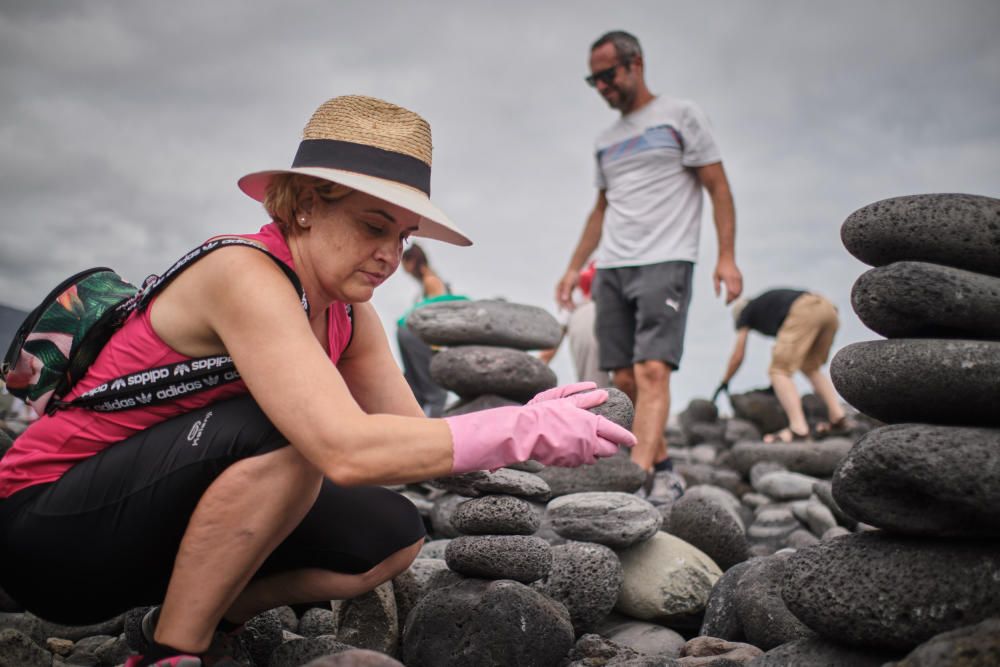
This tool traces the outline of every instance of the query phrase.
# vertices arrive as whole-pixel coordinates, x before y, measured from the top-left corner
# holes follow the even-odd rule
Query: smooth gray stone
[[[797,550],[811,546],[819,542],[820,538],[808,530],[802,529],[798,529],[791,533],[786,540],[786,547],[792,549]]]
[[[486,581],[471,578],[442,590],[434,590],[421,599],[411,613],[405,628],[403,640],[403,662],[409,667],[466,667],[474,665],[516,665],[520,667],[548,667],[559,663],[573,646],[574,634],[569,614],[563,605],[522,584],[512,581]]]
[[[452,539],[446,548],[445,559],[450,569],[467,576],[491,579],[510,579],[524,583],[529,583],[544,577],[550,570],[552,563],[551,546],[540,538],[531,536],[509,535],[483,535],[479,536],[462,536]]]
[[[692,424],[687,436],[687,442],[691,445],[698,445],[704,443],[713,443],[719,445],[725,444],[725,424],[720,421],[715,423],[698,423]]]
[[[743,440],[754,441],[760,441],[763,435],[756,425],[752,422],[744,419],[736,418],[726,419],[723,437],[725,442],[730,445]]]
[[[437,478],[431,481],[432,485],[468,497],[475,497],[492,494],[504,494],[540,501],[548,500],[551,494],[550,488],[542,475],[506,468],[502,468],[495,471],[476,471],[445,477]]]
[[[974,426],[1000,426],[1000,342],[933,339],[898,339],[871,341],[851,344],[838,351],[831,365],[831,377],[839,393],[857,409],[886,423],[920,422]]]
[[[814,484],[813,488],[813,492],[821,502],[829,508],[839,524],[852,531],[857,526],[857,520],[847,514],[839,505],[833,497],[832,484],[830,481],[822,480]]]
[[[814,636],[814,632],[793,615],[782,598],[782,588],[787,575],[789,553],[778,553],[771,556],[751,560],[749,566],[742,574],[736,588],[735,604],[746,641],[766,651],[786,642]]]
[[[547,311],[536,306],[492,300],[455,301],[433,304],[414,310],[407,318],[406,325],[428,344],[449,346],[462,345],[487,345],[525,350],[546,349],[557,346],[562,336],[562,329],[557,319]]]
[[[821,537],[829,531],[838,525],[836,518],[831,510],[824,504],[816,499],[810,502],[806,509],[806,522],[811,532],[817,537]]]
[[[651,538],[658,531],[662,522],[662,517],[653,505],[631,494],[614,492],[589,492],[561,496],[549,502],[547,512],[556,533],[567,539],[598,543],[617,549],[622,549]]]
[[[724,571],[750,557],[749,546],[746,538],[744,525],[738,511],[740,502],[732,493],[718,487],[702,485],[691,487],[672,505],[669,532],[699,549],[711,558]]]
[[[547,467],[537,473],[550,487],[552,498],[575,493],[588,492],[614,491],[632,493],[641,487],[645,479],[646,473],[641,467],[631,461],[626,454],[600,459],[592,465],[581,466],[577,468]]]
[[[825,540],[834,539],[846,535],[851,534],[851,531],[844,527],[839,525],[830,529],[823,534],[820,539]]]
[[[419,552],[417,558],[420,559],[444,559],[445,550],[450,539],[433,539],[424,543]]]
[[[875,429],[861,438],[838,469],[833,479],[833,496],[845,512],[861,521],[893,532],[942,537],[1000,537],[1000,429],[939,426],[923,424],[902,424]]]
[[[847,535],[800,550],[789,557],[782,595],[789,609],[802,621],[819,634],[839,642],[896,651],[908,651],[937,634],[983,620],[1000,614],[1000,542],[988,540],[950,541],[891,536],[877,531]]]
[[[431,558],[417,557],[407,570],[396,576],[393,580],[393,589],[400,626],[403,627],[410,612],[421,598],[431,590],[431,583],[439,573],[450,572],[445,560],[441,558]]]
[[[669,658],[676,658],[680,656],[686,642],[683,636],[677,632],[658,624],[635,620],[623,615],[613,612],[595,627],[595,633],[620,646],[628,647],[644,655]]]
[[[1000,278],[929,263],[904,261],[868,270],[855,282],[851,295],[852,307],[864,324],[877,333],[888,338],[927,338],[1000,339]]]
[[[743,442],[737,443],[730,451],[729,464],[742,475],[747,475],[754,464],[763,461],[772,461],[780,464],[790,471],[813,476],[819,478],[829,478],[837,466],[853,445],[853,441],[842,438],[829,438],[818,442],[806,443],[777,443]]]
[[[28,636],[12,628],[0,629],[0,667],[51,667],[53,658],[52,654],[38,645]]]
[[[754,520],[747,528],[747,538],[751,546],[751,553],[754,545],[766,547],[765,554],[770,554],[786,546],[788,538],[797,530],[801,529],[802,525],[794,516],[791,509],[786,505],[768,505],[757,510]]]
[[[683,655],[691,661],[681,659],[678,663],[686,667],[741,667],[757,657],[764,655],[762,650],[747,643],[731,642],[719,638],[704,636],[694,638],[687,642],[683,650]]]
[[[841,645],[819,637],[812,637],[788,642],[772,649],[748,663],[746,667],[882,667],[886,661],[894,657],[894,653],[887,653],[866,648],[862,649]]]
[[[744,482],[741,475],[736,471],[717,464],[693,463],[675,463],[674,469],[684,480],[688,487],[700,485],[708,485],[723,488],[738,497],[751,490]]]
[[[812,494],[813,484],[818,480],[814,477],[793,472],[780,470],[767,473],[760,477],[754,486],[755,490],[777,500],[789,500],[808,499]]]
[[[436,498],[430,513],[434,539],[443,539],[456,537],[461,534],[451,523],[451,518],[459,505],[466,499],[462,495],[447,493]]]
[[[768,460],[764,460],[752,465],[749,471],[749,478],[751,486],[755,489],[760,481],[764,476],[773,472],[782,471],[787,472],[787,468],[780,463]]]
[[[462,399],[447,407],[444,412],[443,417],[449,417],[461,415],[499,407],[519,406],[522,403],[493,394],[484,394],[468,400]]]
[[[531,535],[538,529],[541,520],[539,512],[529,502],[513,496],[505,495],[492,495],[468,500],[459,505],[452,517],[452,525],[463,534],[471,535],[492,534]]]
[[[706,606],[699,635],[714,637],[736,642],[745,641],[746,637],[743,628],[737,609],[737,598],[739,581],[750,565],[751,561],[744,561],[729,568],[713,587]]]
[[[569,653],[559,665],[563,667],[592,667],[596,665],[605,665],[609,667],[678,667],[682,664],[675,660],[660,656],[645,655],[636,650],[595,634],[585,634],[579,638]]]
[[[697,424],[719,425],[718,416],[718,410],[714,403],[705,399],[696,398],[690,401],[686,408],[678,414],[678,422],[688,444],[692,445],[705,440],[694,437],[693,428]]]
[[[430,375],[435,382],[464,398],[471,398],[484,394],[492,393],[520,402],[526,402],[540,392],[556,386],[557,379],[553,370],[537,358],[526,352],[508,348],[466,345],[443,350],[433,356],[430,366]]]
[[[729,398],[736,417],[750,422],[762,433],[773,433],[787,426],[789,422],[774,393],[766,390],[754,390],[738,394],[731,394]]]
[[[841,238],[848,251],[863,262],[872,266],[881,266],[899,261],[910,260],[936,263],[993,275],[1000,275],[1000,200],[983,196],[945,193],[903,196],[882,200],[866,206],[848,216],[841,229]]]
[[[1000,665],[1000,618],[992,618],[975,624],[937,635],[919,646],[898,662],[894,663],[891,667],[984,667]]]
[[[588,631],[612,611],[623,583],[623,570],[617,555],[609,548],[598,544],[582,542],[570,542],[552,548],[552,566],[547,575],[532,584],[533,588],[566,606],[576,633],[581,634]]]

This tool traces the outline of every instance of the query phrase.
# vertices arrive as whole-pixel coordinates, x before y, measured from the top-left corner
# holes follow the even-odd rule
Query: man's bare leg
[[[845,412],[841,405],[835,389],[827,375],[819,369],[804,373],[815,391],[827,407],[829,420],[831,424],[835,424],[844,418]]]
[[[789,427],[793,433],[801,435],[809,433],[809,428],[802,408],[800,396],[791,376],[787,374],[772,370],[769,374],[776,395],[789,420]]]
[[[216,625],[241,594],[250,579],[266,558],[301,521],[314,503],[320,490],[322,475],[290,445],[271,452],[239,461],[228,468],[209,486],[196,507],[181,543],[156,628],[154,640],[158,643],[194,653],[201,653],[208,649]]]
[[[615,369],[612,373],[612,382],[615,387],[627,395],[634,405],[636,402],[636,392],[637,394],[635,375],[633,369],[629,368]]]
[[[655,359],[635,363],[634,369],[637,397],[635,404],[635,416],[632,429],[638,441],[631,454],[632,461],[649,471],[656,461],[666,457],[666,446],[664,434],[670,406],[670,398],[669,385],[671,369],[666,363]]]

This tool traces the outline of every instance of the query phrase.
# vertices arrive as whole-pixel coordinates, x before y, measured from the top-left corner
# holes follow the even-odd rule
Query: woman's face
[[[365,302],[371,299],[375,289],[398,269],[406,238],[418,227],[419,218],[417,214],[364,193],[355,191],[336,202],[318,201],[309,217],[310,225],[306,233],[301,235],[312,268],[324,296],[333,300],[351,303]]]

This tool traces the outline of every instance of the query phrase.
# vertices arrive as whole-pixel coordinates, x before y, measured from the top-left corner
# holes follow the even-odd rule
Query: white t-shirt
[[[604,217],[601,240],[596,256],[596,267],[603,268],[643,265],[676,260],[695,261],[697,257],[702,209],[702,190],[700,182],[692,168],[720,162],[721,156],[711,132],[707,118],[697,105],[690,101],[658,96],[639,110],[621,117],[598,137],[596,144],[596,186],[606,192],[608,204]]]

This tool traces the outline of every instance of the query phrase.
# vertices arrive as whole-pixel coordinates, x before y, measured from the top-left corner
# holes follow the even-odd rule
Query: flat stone
[[[691,487],[672,505],[669,532],[704,552],[724,571],[749,558],[749,546],[746,538],[744,525],[738,510],[740,502],[733,494],[721,488],[703,485]]]
[[[708,485],[722,488],[735,495],[739,496],[751,490],[744,482],[740,473],[736,471],[718,464],[696,463],[675,463],[674,469],[684,480],[687,486]]]
[[[547,511],[554,531],[566,539],[593,542],[618,549],[628,547],[649,538],[658,531],[662,522],[662,517],[653,505],[631,494],[608,492],[590,492],[561,496],[549,502]]]
[[[916,535],[960,537],[1000,537],[1000,429],[939,426],[923,424],[902,424],[875,429],[861,438],[838,469],[833,479],[833,493],[839,506],[850,515],[866,523],[891,531]]]
[[[866,206],[849,215],[841,229],[841,238],[848,251],[863,262],[872,266],[881,266],[899,261],[912,260],[946,265],[992,275],[1000,275],[1000,200],[989,197],[965,194],[922,194],[885,199]]]
[[[792,532],[788,537],[786,541],[786,545],[789,549],[796,550],[805,548],[813,545],[819,542],[820,538],[808,530],[803,529],[799,529]]]
[[[810,531],[817,537],[821,537],[838,525],[836,518],[830,509],[818,500],[815,500],[807,505],[805,522],[809,527]]]
[[[777,443],[743,442],[737,443],[730,451],[728,463],[741,474],[747,475],[754,464],[763,461],[772,461],[780,464],[788,470],[820,478],[829,478],[837,466],[853,445],[853,441],[843,438],[829,438],[818,442],[808,443]]]
[[[559,663],[574,645],[574,633],[568,612],[563,605],[526,586],[513,581],[487,581],[470,579],[441,590],[430,591],[415,607],[404,630],[403,645],[403,662],[409,667],[467,667],[473,665],[516,665],[520,667],[548,667]]]
[[[474,301],[452,301],[433,304],[414,310],[407,318],[406,325],[428,344],[448,346],[463,345],[485,345],[514,348],[521,350],[547,349],[557,346],[562,336],[562,329],[557,319],[547,311],[535,306],[495,300],[478,300]]]
[[[746,641],[766,651],[787,642],[813,636],[814,632],[793,615],[782,598],[782,589],[786,574],[788,553],[779,553],[763,558],[753,559],[740,578],[736,589],[735,604]]]
[[[825,480],[821,480],[813,485],[813,493],[826,507],[830,509],[838,524],[852,530],[857,526],[857,520],[847,514],[839,505],[833,497],[832,486],[832,482]]]
[[[617,555],[611,549],[598,544],[582,542],[570,542],[551,548],[552,564],[547,575],[533,583],[532,587],[549,597],[564,604],[568,611],[576,633],[581,634],[588,631],[611,612],[618,597],[623,581],[623,570]]]
[[[795,517],[791,509],[785,505],[766,505],[758,510],[753,521],[747,529],[747,537],[751,546],[756,545],[765,546],[764,554],[770,554],[786,546],[788,538],[796,531],[800,529],[802,525]]]
[[[515,401],[526,402],[540,392],[556,386],[557,380],[553,370],[537,358],[526,352],[509,348],[467,345],[443,350],[433,356],[430,366],[430,375],[435,382],[464,398],[471,398],[484,394],[495,394]]]
[[[809,498],[812,494],[813,484],[818,480],[814,477],[793,472],[780,470],[767,473],[760,477],[754,485],[755,490],[777,500],[793,500]]]
[[[615,607],[621,612],[636,619],[654,621],[668,625],[675,621],[685,621],[704,612],[711,589],[723,573],[706,554],[680,539],[663,532],[659,532],[648,539],[618,553],[624,572],[624,584]]]
[[[748,667],[881,667],[896,654],[877,651],[867,648],[857,648],[838,644],[819,637],[810,637],[789,642],[776,647],[748,663]]]
[[[1000,552],[996,541],[976,540],[949,541],[891,536],[878,531],[853,534],[826,541],[799,551],[789,557],[782,595],[790,611],[813,630],[834,641],[895,651],[908,651],[937,634],[1000,615]]]
[[[1000,619],[992,618],[975,624],[937,635],[919,646],[892,667],[983,667],[1000,664]]]
[[[677,662],[683,667],[726,667],[732,665],[745,665],[755,658],[764,654],[761,649],[746,643],[729,642],[718,638],[706,636],[698,636],[687,642],[683,650],[684,657]]]
[[[934,339],[897,339],[871,341],[851,344],[838,351],[831,365],[831,377],[839,393],[857,409],[884,422],[920,422],[974,426],[1000,426],[1000,342]]]
[[[1000,339],[1000,278],[929,263],[904,261],[868,270],[855,282],[851,295],[852,307],[864,324],[877,333],[888,338],[929,338]]]
[[[587,465],[576,468],[547,467],[537,473],[549,486],[552,497],[555,497],[584,492],[615,492],[632,493],[639,489],[645,480],[646,473],[641,467],[631,461],[626,454],[600,459],[592,465]]]
[[[505,494],[533,500],[548,500],[551,494],[549,486],[542,475],[506,468],[502,468],[495,471],[476,471],[445,477],[437,478],[431,481],[432,485],[466,497],[476,497],[492,494]]]
[[[514,496],[504,495],[492,495],[471,499],[460,504],[452,517],[452,525],[462,533],[469,535],[493,534],[514,535],[531,535],[538,529],[541,520],[539,512],[528,502]]]
[[[463,575],[488,579],[510,579],[524,583],[529,583],[544,577],[550,570],[552,563],[551,546],[540,538],[531,536],[511,535],[483,535],[479,536],[462,536],[452,539],[446,548],[445,559],[449,568]]]

